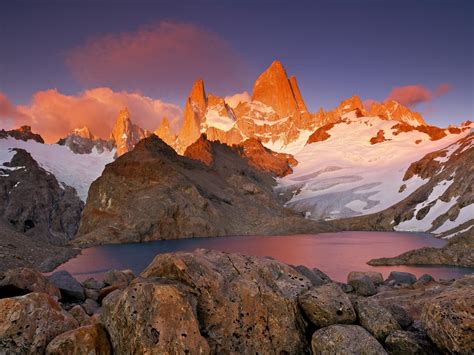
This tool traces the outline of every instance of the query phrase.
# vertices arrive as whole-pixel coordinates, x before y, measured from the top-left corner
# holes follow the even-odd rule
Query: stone
[[[345,283],[338,283],[338,284],[345,293],[350,293],[354,292],[354,288],[350,285]]]
[[[150,133],[132,122],[130,113],[125,106],[120,112],[117,118],[109,138],[115,142],[116,150],[116,156],[119,157],[124,154],[132,150],[137,143],[142,139],[150,135]]]
[[[305,334],[307,324],[301,313],[297,298],[300,293],[312,286],[309,280],[291,267],[276,260],[220,252],[212,250],[199,249],[191,253],[182,252],[157,255],[150,265],[144,270],[141,276],[148,279],[161,278],[178,282],[190,288],[190,294],[196,298],[196,306],[201,331],[205,336],[213,352],[220,353],[304,353],[309,347]]]
[[[385,343],[386,348],[389,354],[394,355],[429,355],[438,353],[431,343],[427,340],[419,337],[416,333],[408,331],[397,330],[393,332],[386,338]]]
[[[294,267],[295,269],[296,270],[310,280],[313,286],[318,286],[322,285],[326,283],[326,281],[322,279],[319,275],[316,274],[304,265],[299,265]]]
[[[82,306],[87,314],[90,316],[97,312],[99,310],[100,306],[95,300],[90,299],[86,299]]]
[[[423,275],[419,277],[415,284],[416,285],[423,285],[431,282],[435,282],[435,280],[431,275],[427,274],[423,274]]]
[[[410,285],[414,284],[417,280],[415,275],[411,273],[406,272],[392,271],[386,281],[390,283],[392,282],[393,283],[399,285],[405,284],[406,285]]]
[[[193,308],[187,297],[175,285],[170,285],[146,283],[137,283],[116,294],[105,299],[102,320],[110,337],[114,353],[122,354],[141,353],[172,353],[176,354],[193,352],[206,354],[210,353],[209,346],[205,338],[201,336],[198,322],[194,313]]]
[[[106,297],[111,293],[117,290],[125,288],[125,286],[123,285],[111,285],[113,286],[108,286],[101,289],[98,298],[98,302],[101,303],[105,297]]]
[[[374,335],[379,341],[383,342],[390,333],[396,330],[401,330],[400,326],[390,312],[376,301],[369,298],[365,299],[363,298],[359,298],[354,301],[354,305],[360,325]]]
[[[393,303],[386,306],[386,307],[397,321],[402,328],[405,329],[409,327],[413,322],[413,318],[412,317],[403,306]]]
[[[350,280],[364,276],[368,276],[372,281],[374,285],[381,285],[384,281],[383,276],[380,272],[368,271],[354,271],[350,272],[347,279],[349,284]]]
[[[354,323],[356,319],[356,315],[350,300],[337,284],[332,283],[319,286],[313,287],[301,293],[298,298],[299,303],[308,319],[318,328],[320,328],[335,324],[349,324]]]
[[[37,271],[29,268],[18,268],[16,269],[8,270],[0,281],[0,298],[12,297],[26,294],[32,292],[39,292],[48,294],[58,299],[61,297],[60,291],[56,286],[49,282],[47,278]]]
[[[55,299],[51,296],[44,293],[38,293],[34,292],[23,296],[1,299],[0,302],[0,353],[43,353],[47,345],[55,336],[78,326],[77,322],[70,314],[63,310]]]
[[[312,270],[314,274],[318,276],[324,281],[327,283],[330,282],[332,282],[332,279],[325,273],[319,269],[317,268],[313,268]]]
[[[381,344],[369,333],[363,328],[357,325],[331,325],[331,326],[320,329],[313,334],[311,344],[312,351],[314,355],[339,354],[351,354],[356,355],[360,354],[371,355],[380,355],[387,354]]]
[[[83,326],[73,330],[68,331],[57,336],[49,343],[46,349],[46,354],[49,355],[82,354],[97,355],[107,355],[112,354],[112,349],[106,332],[102,325],[98,324],[94,324],[92,325]]]
[[[135,277],[133,271],[129,270],[121,270],[123,271],[115,270],[109,270],[104,276],[104,282],[106,285],[113,286],[127,286]]]
[[[474,341],[474,286],[465,286],[459,288],[447,290],[442,293],[433,299],[423,307],[421,318],[422,323],[428,335],[437,346],[444,351],[463,354],[472,353]]]
[[[90,316],[85,312],[84,308],[80,305],[75,305],[68,311],[76,320],[80,326],[88,325],[92,323],[91,320]]]
[[[82,284],[84,288],[92,289],[95,290],[99,290],[105,287],[105,285],[103,281],[99,281],[93,278],[87,278]]]
[[[61,293],[61,301],[83,301],[85,298],[84,290],[81,284],[68,272],[64,270],[61,270],[54,273],[48,278],[51,283],[58,287]]]
[[[97,301],[98,301],[100,293],[100,290],[94,289],[85,288],[84,290],[86,299],[91,299]]]
[[[348,279],[348,284],[352,286],[357,294],[361,296],[371,296],[377,293],[377,291],[375,286],[371,278],[365,275],[364,275],[357,277],[352,277],[349,281]]]

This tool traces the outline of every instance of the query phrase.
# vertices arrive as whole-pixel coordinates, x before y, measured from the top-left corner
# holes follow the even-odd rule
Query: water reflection
[[[403,266],[373,267],[366,264],[368,260],[379,257],[394,256],[409,250],[427,246],[434,247],[442,247],[446,241],[433,238],[426,234],[416,233],[386,232],[342,232],[338,233],[326,233],[314,235],[270,236],[200,238],[117,245],[108,245],[83,249],[82,254],[57,268],[67,270],[80,280],[92,277],[100,279],[107,270],[114,269],[131,269],[136,273],[141,272],[152,260],[156,254],[177,251],[191,251],[197,248],[204,248],[243,254],[261,256],[269,256],[286,263],[296,265],[301,264],[311,267],[317,267],[326,273],[336,281],[345,281],[348,273],[355,270],[362,271],[374,270],[379,271],[386,277],[391,270],[409,271],[419,276],[426,272],[437,278],[450,278],[459,277],[467,273],[473,273],[472,269],[449,267],[423,267]]]

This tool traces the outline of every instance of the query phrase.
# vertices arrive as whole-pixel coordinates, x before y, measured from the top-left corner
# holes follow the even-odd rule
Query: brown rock
[[[129,285],[131,281],[135,278],[135,276],[132,270],[126,269],[128,270],[111,270],[106,273],[103,280],[106,285],[113,286],[125,286]]]
[[[313,133],[310,135],[306,143],[306,144],[310,144],[313,143],[327,140],[331,135],[327,132],[334,127],[335,123],[329,123],[319,128]]]
[[[41,135],[33,133],[30,126],[29,126],[24,125],[17,129],[13,129],[8,131],[3,130],[5,129],[0,130],[0,139],[10,137],[12,137],[18,140],[28,141],[29,140],[33,140],[39,143],[44,143],[44,141]]]
[[[68,331],[57,336],[49,343],[46,349],[46,354],[51,355],[78,355],[82,354],[95,355],[107,355],[112,354],[111,346],[107,334],[102,325],[94,324]]]
[[[48,295],[43,293],[31,293],[26,295],[17,297],[2,299],[0,301],[0,344],[0,352],[11,353],[26,353],[30,354],[43,352],[50,341],[57,335],[74,328],[78,325],[76,320],[68,313],[61,308],[55,299]]]
[[[37,271],[29,268],[18,268],[9,270],[4,275],[0,282],[0,298],[11,297],[22,295],[32,292],[39,292],[48,294],[60,300],[61,295],[59,290],[56,286],[49,282],[47,278]]]
[[[359,278],[365,276],[369,277],[372,281],[374,285],[379,285],[383,283],[384,281],[383,276],[380,272],[370,271],[353,271],[349,273],[347,279],[349,284],[351,280]]]
[[[69,312],[76,320],[80,326],[88,325],[92,323],[90,316],[85,312],[84,308],[80,305],[74,305],[69,311]]]
[[[384,131],[383,130],[379,130],[376,136],[371,138],[370,141],[371,144],[373,145],[379,143],[383,143],[381,142],[387,141],[387,140],[384,135]]]
[[[115,155],[118,157],[132,150],[137,143],[142,139],[149,136],[149,132],[132,123],[130,114],[127,108],[125,108],[120,111],[114,126],[111,135],[111,139],[115,140],[115,145],[117,150]]]

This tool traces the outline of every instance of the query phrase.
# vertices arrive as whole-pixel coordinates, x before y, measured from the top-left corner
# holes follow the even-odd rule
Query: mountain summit
[[[149,132],[132,123],[128,109],[126,107],[121,110],[118,116],[112,131],[111,135],[111,139],[114,140],[116,147],[116,153],[117,157],[133,149],[136,143],[138,143],[140,140],[149,136]]]

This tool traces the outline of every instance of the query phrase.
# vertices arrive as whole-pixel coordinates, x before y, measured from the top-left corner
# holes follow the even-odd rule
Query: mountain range
[[[12,148],[24,149],[40,167],[55,177],[59,183],[75,189],[79,201],[86,202],[78,230],[79,243],[88,244],[159,239],[198,235],[266,234],[319,231],[337,229],[371,229],[433,232],[441,236],[452,236],[473,226],[474,200],[472,175],[473,143],[472,123],[468,121],[457,127],[440,128],[428,125],[420,114],[392,100],[365,107],[358,96],[352,96],[333,109],[309,112],[294,76],[289,77],[281,63],[275,60],[254,82],[252,96],[237,103],[207,92],[202,79],[195,81],[185,102],[182,127],[175,133],[165,117],[153,133],[133,123],[133,115],[125,107],[120,113],[108,138],[97,137],[86,127],[75,130],[55,144],[45,144],[41,136],[25,126],[17,130],[0,130],[0,160],[3,176],[11,176],[11,169],[5,168],[13,158]],[[3,203],[8,207],[10,202],[6,197]],[[31,219],[37,218],[33,210]]]

